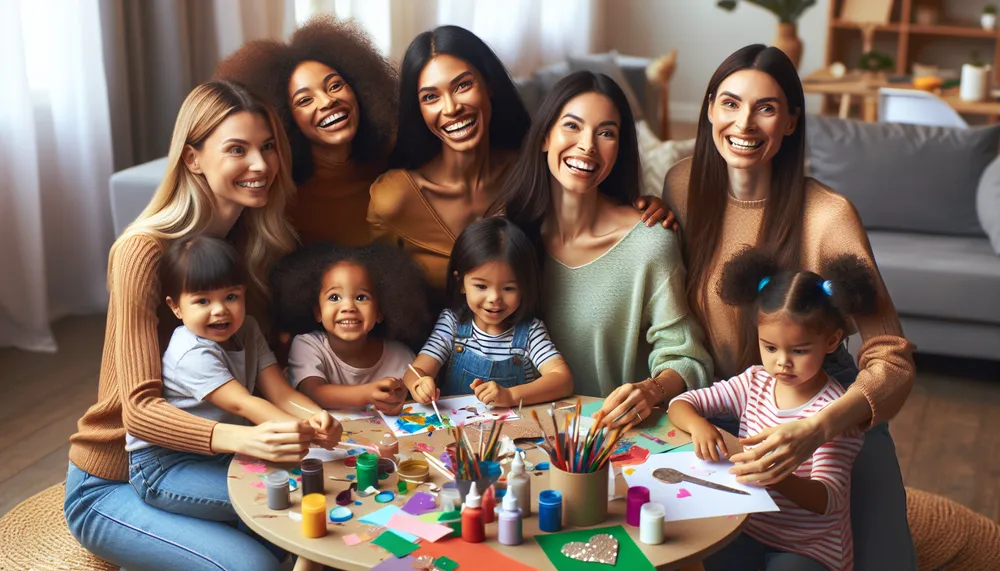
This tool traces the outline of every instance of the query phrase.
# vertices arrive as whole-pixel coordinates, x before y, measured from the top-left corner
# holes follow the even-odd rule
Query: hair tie
[[[830,280],[826,280],[822,282],[821,287],[825,294],[831,297],[833,294],[833,284]]]
[[[765,277],[761,279],[758,285],[758,293],[761,292],[764,287],[770,282],[771,278],[770,276],[765,276]]]

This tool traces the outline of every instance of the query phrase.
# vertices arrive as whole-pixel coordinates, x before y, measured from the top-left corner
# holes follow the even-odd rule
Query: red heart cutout
[[[668,437],[674,437],[676,434],[676,430],[671,430],[668,434],[667,433]]]

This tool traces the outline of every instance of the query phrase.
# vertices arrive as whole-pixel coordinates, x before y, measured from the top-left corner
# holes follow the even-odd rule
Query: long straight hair
[[[419,77],[427,63],[435,56],[445,54],[453,56],[470,64],[482,75],[489,91],[489,97],[492,110],[489,128],[490,149],[518,150],[532,120],[508,72],[500,60],[485,42],[473,33],[459,26],[446,25],[422,33],[415,37],[405,53],[400,72],[398,133],[395,148],[389,158],[390,168],[416,169],[425,164],[441,152],[443,143],[428,128],[422,116],[418,97]]]
[[[582,94],[594,92],[608,96],[620,114],[619,148],[615,164],[605,180],[600,183],[598,191],[618,204],[631,205],[638,196],[641,177],[641,170],[635,122],[627,99],[621,88],[609,76],[582,70],[566,76],[555,84],[541,105],[516,162],[506,180],[498,197],[486,216],[502,214],[519,225],[537,245],[541,245],[540,229],[546,213],[551,208],[551,175],[543,146],[546,137],[558,119],[563,108],[569,101]]]
[[[805,136],[804,93],[797,71],[786,55],[777,48],[757,44],[745,47],[733,53],[716,70],[709,83],[700,113],[687,197],[688,220],[685,229],[686,237],[685,260],[688,271],[687,294],[689,304],[704,323],[709,280],[722,231],[729,186],[727,163],[716,148],[708,113],[721,83],[732,74],[744,70],[757,70],[768,74],[776,81],[787,99],[790,113],[798,115],[797,126],[792,134],[785,137],[779,150],[772,160],[771,186],[764,211],[763,223],[757,235],[757,242],[774,245],[777,262],[784,268],[795,268],[799,263],[805,196]],[[741,368],[759,362],[756,325],[746,311],[741,311],[743,333],[737,347]]]
[[[296,237],[285,216],[286,204],[296,190],[291,178],[289,146],[280,122],[272,108],[237,83],[220,80],[198,85],[185,99],[178,114],[168,154],[166,174],[146,207],[134,222],[128,226],[111,250],[111,259],[115,254],[117,246],[135,234],[148,235],[162,241],[170,241],[189,235],[202,233],[209,227],[216,213],[215,197],[204,176],[191,173],[181,157],[187,144],[199,150],[205,141],[224,120],[235,113],[245,111],[258,114],[266,119],[276,142],[280,165],[264,207],[245,209],[230,233],[231,241],[244,259],[252,283],[263,295],[268,293],[267,277],[270,267],[275,261],[295,247]]]

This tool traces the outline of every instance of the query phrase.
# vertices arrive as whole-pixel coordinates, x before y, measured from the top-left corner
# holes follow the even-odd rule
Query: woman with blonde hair
[[[162,397],[161,356],[174,329],[180,324],[161,296],[159,269],[162,256],[173,241],[200,233],[222,238],[234,246],[248,270],[247,311],[261,321],[266,317],[267,271],[276,259],[293,249],[296,238],[284,217],[287,200],[293,191],[288,143],[273,110],[238,84],[218,80],[194,88],[181,107],[170,146],[167,173],[148,206],[113,245],[109,258],[108,285],[110,295],[98,399],[79,421],[77,433],[71,437],[65,507],[69,528],[84,547],[101,557],[129,569],[277,569],[280,561],[267,545],[235,527],[239,520],[233,511],[231,521],[208,521],[161,511],[144,503],[130,486],[125,431],[148,442],[173,450],[220,456],[241,453],[275,462],[295,462],[304,456],[314,433],[306,421],[267,422],[254,427],[217,423],[173,407]],[[201,496],[211,494],[228,503],[226,480],[192,476],[191,487]]]

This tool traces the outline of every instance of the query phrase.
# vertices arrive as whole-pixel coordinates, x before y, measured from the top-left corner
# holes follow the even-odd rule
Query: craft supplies
[[[538,512],[539,524],[539,530],[547,532],[558,532],[562,527],[562,497],[561,493],[555,490],[545,490],[540,493],[538,499],[539,508]]]
[[[578,527],[588,527],[604,522],[607,518],[608,509],[609,467],[606,463],[602,468],[594,472],[573,473],[563,470],[554,464],[551,468],[549,478],[549,486],[560,493],[563,499],[563,515],[566,525]]]
[[[399,443],[395,436],[391,433],[384,433],[377,445],[378,454],[380,458],[387,459],[393,459],[395,455],[399,453]]]
[[[626,524],[636,527],[640,527],[640,515],[641,507],[650,501],[650,492],[648,488],[644,486],[633,486],[628,489],[627,496],[626,519]]]
[[[267,507],[272,510],[284,510],[290,508],[289,473],[283,470],[278,470],[267,475],[265,479],[265,485],[267,493]]]
[[[602,528],[576,530],[559,533],[538,535],[535,539],[557,571],[575,571],[587,569],[610,568],[632,571],[655,571],[655,568],[626,530],[621,526],[611,526]]]
[[[481,497],[474,482],[472,483],[469,494],[466,498],[465,505],[461,513],[462,518],[462,539],[467,542],[474,543],[479,543],[485,541],[485,524],[481,502]]]
[[[509,492],[504,496],[498,518],[498,542],[504,545],[517,545],[521,544],[523,540],[522,529],[522,510],[519,508],[516,495]]]
[[[662,543],[664,539],[664,522],[665,514],[664,507],[658,503],[648,502],[641,506],[640,513],[640,530],[639,537],[641,542],[647,544],[654,545]]]
[[[349,508],[342,506],[330,510],[329,514],[329,518],[332,523],[342,523],[350,520],[353,516],[353,512]]]
[[[317,493],[304,496],[301,503],[302,521],[302,532],[305,537],[310,538],[317,538],[325,536],[327,532],[326,521],[327,517],[326,500],[325,496]]]
[[[528,518],[531,514],[530,476],[525,472],[524,453],[516,453],[511,466],[511,470],[507,477],[507,494],[513,494],[516,498],[518,506],[523,516]]]
[[[632,428],[632,424],[613,429],[606,427],[599,428],[604,417],[604,411],[598,411],[596,419],[582,418],[582,400],[578,398],[574,414],[566,415],[561,434],[556,420],[554,402],[548,411],[554,430],[550,436],[538,416],[536,411],[532,411],[532,417],[545,435],[545,445],[540,445],[549,455],[551,465],[569,473],[592,473],[606,467],[620,439]],[[583,428],[585,421],[590,428]]]
[[[357,458],[356,469],[358,488],[360,490],[365,490],[369,487],[377,487],[378,483],[377,477],[378,457],[374,454],[370,453],[366,453],[361,455]]]
[[[497,507],[495,486],[490,485],[482,495],[482,500],[483,520],[485,524],[490,524],[496,522],[496,507]]]
[[[429,476],[429,462],[423,459],[411,459],[401,462],[398,466],[397,472],[400,481],[406,484],[407,491],[411,491],[421,484],[427,481]]]
[[[323,465],[321,461],[317,459],[310,458],[305,459],[301,462],[302,476],[302,490],[303,496],[311,494],[324,494],[323,469]]]

